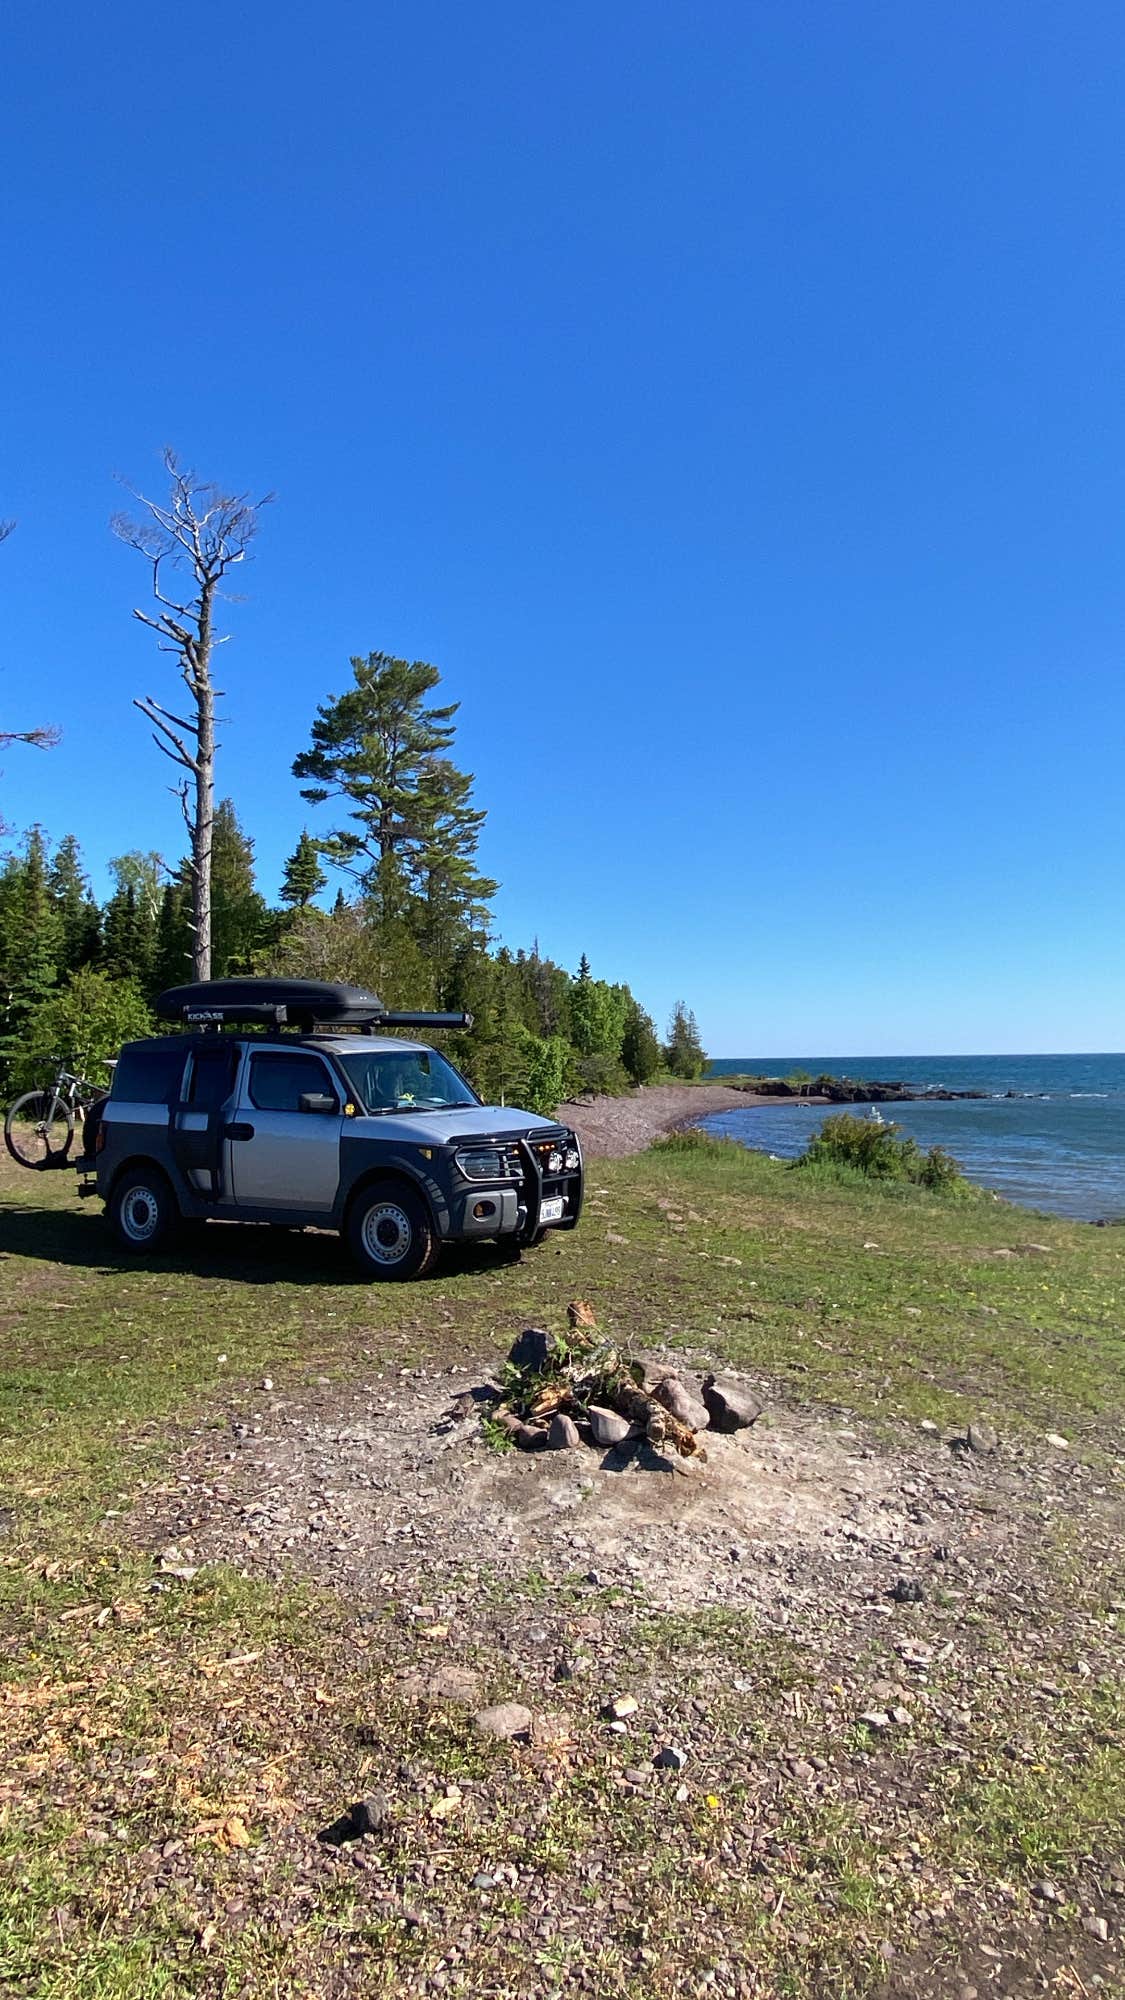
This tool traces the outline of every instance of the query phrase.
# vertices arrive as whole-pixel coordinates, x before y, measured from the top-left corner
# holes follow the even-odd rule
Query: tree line
[[[476,854],[486,814],[474,801],[473,778],[453,761],[458,704],[441,700],[438,669],[377,651],[352,659],[347,685],[320,705],[292,769],[313,816],[333,823],[300,829],[273,901],[258,886],[253,842],[229,797],[216,798],[213,670],[220,583],[249,550],[262,505],[206,485],[168,453],[169,499],[158,503],[140,497],[141,518],[117,517],[115,531],[149,566],[154,609],[134,611],[174,659],[185,696],[175,707],[150,695],[136,700],[158,747],[176,766],[186,839],[183,857],[169,865],[157,852],[132,851],[111,860],[112,895],[96,900],[74,835],[53,841],[37,826],[0,860],[0,1081],[8,1089],[36,1081],[59,1057],[92,1064],[152,1027],[152,1001],[165,986],[228,973],[273,973],[348,981],[374,989],[388,1006],[471,1011],[475,1026],[445,1043],[486,1098],[548,1111],[574,1092],[618,1091],[661,1075],[698,1077],[706,1061],[693,1014],[678,1002],[664,1039],[627,985],[596,978],[585,956],[573,974],[533,948],[513,952],[492,938],[492,901],[498,885],[479,871]],[[330,869],[344,883],[326,908]],[[9,740],[40,741],[41,731],[9,732]]]

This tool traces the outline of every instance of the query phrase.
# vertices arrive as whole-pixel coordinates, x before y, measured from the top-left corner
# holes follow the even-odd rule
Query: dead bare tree
[[[213,654],[226,639],[213,626],[217,602],[228,596],[220,587],[229,570],[244,561],[257,529],[259,511],[273,496],[254,502],[244,495],[230,495],[203,481],[168,448],[162,458],[171,483],[169,500],[157,503],[130,486],[145,513],[139,518],[120,513],[111,523],[114,534],[150,562],[155,614],[135,607],[133,615],[157,634],[161,650],[175,656],[192,704],[188,716],[178,715],[150,696],[133,702],[151,724],[155,745],[187,774],[175,788],[190,839],[194,980],[208,979],[211,965],[211,863],[214,808],[215,702],[223,696],[212,679]],[[168,570],[186,573],[193,586],[180,597],[167,595],[163,579]]]

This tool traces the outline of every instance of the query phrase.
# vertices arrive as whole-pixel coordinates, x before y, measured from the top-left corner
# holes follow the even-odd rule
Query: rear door
[[[341,1086],[325,1059],[306,1049],[247,1048],[237,1105],[227,1126],[230,1187],[238,1206],[329,1212],[335,1202],[340,1172],[340,1143],[343,1124]],[[302,1097],[330,1098],[333,1109],[301,1110]]]

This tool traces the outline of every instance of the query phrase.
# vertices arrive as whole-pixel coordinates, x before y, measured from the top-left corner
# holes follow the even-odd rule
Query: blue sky
[[[131,696],[172,692],[167,669],[129,611],[145,594],[140,563],[108,536],[117,471],[157,491],[165,441],[229,488],[275,492],[223,660],[227,715],[219,777],[255,839],[267,894],[308,812],[288,772],[318,701],[344,685],[349,655],[378,648],[434,661],[462,708],[458,754],[476,774],[502,937],[627,980],[659,1017],[684,993],[714,1054],[1118,1048],[1122,1046],[1123,477],[1121,104],[1125,17],[1110,4],[777,4],[361,7],[82,7],[67,1],[8,18],[1,108],[5,201],[0,512],[19,521],[0,553],[0,727],[60,722],[60,749],[4,753],[0,808],[8,821],[76,832],[100,881],[106,857],[135,845],[179,853],[178,812]]]

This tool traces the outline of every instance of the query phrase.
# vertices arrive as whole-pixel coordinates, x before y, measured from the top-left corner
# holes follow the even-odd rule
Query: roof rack
[[[216,1028],[238,1024],[262,1024],[308,1032],[317,1027],[467,1029],[473,1024],[470,1013],[388,1010],[374,993],[353,986],[321,981],[242,977],[191,983],[167,989],[158,996],[154,1007],[158,1015],[193,1027]]]

